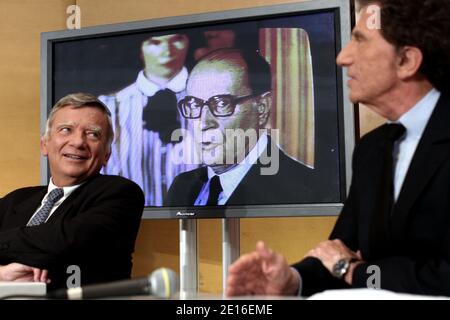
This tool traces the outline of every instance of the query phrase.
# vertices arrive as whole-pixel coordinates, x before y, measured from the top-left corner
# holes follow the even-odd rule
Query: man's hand
[[[44,282],[49,283],[48,275],[48,271],[41,269],[32,267],[18,263],[11,263],[4,266],[0,266],[0,281],[7,281],[30,282]]]
[[[267,248],[263,241],[257,242],[256,251],[242,256],[230,266],[228,274],[226,296],[251,295],[296,295],[299,288],[300,280],[298,273],[289,266],[285,258],[280,254],[274,252]]]
[[[351,250],[339,239],[331,240],[324,241],[320,243],[306,254],[305,257],[314,257],[320,260],[325,267],[332,273],[333,266],[341,259],[353,259],[360,260],[356,264],[362,263],[362,258],[360,252],[355,252]],[[352,281],[351,277],[352,273],[351,271],[349,275],[345,277],[345,281],[351,285]],[[352,272],[356,265],[350,267]]]

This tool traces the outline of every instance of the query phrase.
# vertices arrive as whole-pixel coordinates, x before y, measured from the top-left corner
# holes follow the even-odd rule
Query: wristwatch
[[[337,261],[334,265],[332,269],[332,275],[337,278],[340,279],[342,279],[348,271],[351,263],[352,262],[357,260],[355,259],[344,258]]]

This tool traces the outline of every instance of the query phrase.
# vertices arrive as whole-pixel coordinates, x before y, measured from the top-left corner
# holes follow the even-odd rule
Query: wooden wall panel
[[[248,0],[244,1],[240,0],[229,0],[225,1],[209,0],[167,0],[163,1],[155,0],[129,0],[125,1],[117,0],[77,0],[77,4],[80,6],[82,13],[82,26],[90,26],[104,24],[134,21],[155,18],[170,17],[175,16],[218,11],[242,8],[248,8],[273,4],[301,2],[303,0]]]
[[[40,32],[65,29],[66,11],[67,6],[75,3],[75,0],[0,0],[0,100],[0,144],[2,148],[0,155],[0,197],[13,190],[22,186],[39,184],[39,154],[40,120],[39,116],[40,108]]]
[[[386,122],[386,120],[367,107],[363,105],[360,105],[359,109],[361,126],[360,129],[360,135],[362,136],[369,132],[370,131],[375,128]]]

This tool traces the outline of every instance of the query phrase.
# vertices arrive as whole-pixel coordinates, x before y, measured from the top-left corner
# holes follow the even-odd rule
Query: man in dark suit
[[[261,172],[265,167],[259,162],[255,163],[246,174],[234,190],[226,202],[227,205],[264,204],[284,204],[312,201],[310,189],[307,188],[307,180],[310,174],[310,169],[300,164],[296,161],[287,156],[284,152],[274,145],[275,152],[279,152],[279,168],[277,173],[272,175],[262,175]],[[178,175],[175,180],[168,195],[168,203],[172,205],[183,206],[188,206],[193,205],[201,191],[203,186],[208,183],[208,171],[207,166]],[[270,149],[272,144],[269,139],[269,144],[268,148]],[[301,199],[296,202],[295,199]]]
[[[328,241],[324,241],[310,251],[302,261],[290,267],[283,256],[268,249],[264,243],[258,243],[256,251],[243,256],[229,268],[227,295],[258,294],[300,294],[307,296],[327,289],[374,286],[398,292],[435,295],[450,295],[450,96],[448,90],[450,75],[450,42],[444,37],[450,33],[450,0],[445,0],[361,0],[361,18],[353,30],[351,42],[340,52],[336,63],[348,68],[350,100],[365,104],[388,120],[388,124],[383,125],[362,138],[353,155],[353,176],[349,196]],[[381,12],[381,25],[377,25],[377,12]]]
[[[266,127],[271,107],[271,73],[269,64],[257,52],[246,52],[236,49],[219,49],[202,58],[192,71],[188,79],[186,97],[179,102],[180,113],[188,120],[194,139],[203,167],[181,174],[176,177],[169,190],[166,204],[173,206],[208,205],[280,204],[306,202],[312,201],[310,191],[312,170],[287,156],[277,145],[273,136],[268,135]]]
[[[48,186],[21,188],[10,193],[0,200],[0,280],[19,281],[50,281],[50,288],[62,288],[72,283],[66,280],[79,269],[79,284],[117,280],[131,277],[132,255],[143,209],[144,200],[142,191],[136,184],[122,177],[100,175],[99,171],[109,158],[113,136],[110,114],[106,106],[92,95],[79,93],[68,95],[56,103],[49,116],[45,133],[41,140],[41,151],[49,160],[51,178]]]

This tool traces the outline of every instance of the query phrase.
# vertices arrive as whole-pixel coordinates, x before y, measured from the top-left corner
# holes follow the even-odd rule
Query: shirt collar
[[[421,137],[424,130],[439,99],[441,94],[439,91],[433,88],[412,108],[407,112],[401,116],[397,122],[400,122],[406,128],[407,136],[411,138],[415,138],[419,139]]]
[[[56,186],[53,182],[51,177],[50,179],[46,197],[45,196],[44,200],[51,191],[58,188],[62,188],[64,192],[64,194],[62,198],[60,199],[64,199],[66,198],[76,189],[84,183],[85,182],[83,182],[79,184],[70,186],[60,187]],[[60,202],[59,200],[57,203]]]
[[[218,174],[223,191],[226,198],[229,198],[233,192],[250,169],[256,162],[268,145],[268,139],[267,134],[265,131],[259,138],[257,143],[249,153],[244,159],[243,161],[230,170],[219,175]],[[207,167],[209,180],[216,174],[211,167]]]
[[[144,70],[141,70],[138,75],[136,82],[139,89],[143,94],[150,97],[154,95],[158,90],[169,89],[176,93],[183,91],[185,89],[188,76],[188,71],[184,66],[181,71],[176,75],[167,83],[165,87],[161,87],[155,83],[151,81],[145,77]]]

